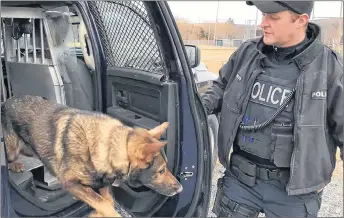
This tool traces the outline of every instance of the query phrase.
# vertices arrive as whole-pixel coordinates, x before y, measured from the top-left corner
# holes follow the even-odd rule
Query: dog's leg
[[[110,205],[114,205],[114,201],[111,193],[111,187],[109,186],[107,187],[101,188],[99,191],[101,196],[106,200],[112,204]],[[90,217],[103,217],[103,215],[97,211],[93,211],[89,216]]]
[[[63,186],[76,197],[83,201],[95,209],[96,212],[94,212],[90,215],[100,215],[100,214],[106,217],[122,217],[116,211],[113,204],[112,204],[102,196],[97,193],[92,189],[90,187],[84,186],[80,184],[71,183]]]
[[[88,217],[103,217],[105,216],[101,214],[96,211],[92,211],[94,212],[90,213]]]
[[[102,188],[99,190],[102,197],[109,202],[114,206],[114,201],[113,197],[111,193],[111,187],[109,186]]]
[[[112,196],[111,193],[111,187],[108,186],[108,187],[101,188],[99,191],[101,196],[106,200],[112,204],[110,205],[114,205],[114,201]],[[90,217],[102,217],[105,215],[103,215],[97,211],[93,211],[89,216]]]
[[[24,165],[16,161],[19,155],[21,149],[19,143],[19,139],[18,137],[11,127],[3,128],[3,131],[6,148],[7,156],[9,163],[9,169],[14,172],[20,172],[24,171]]]

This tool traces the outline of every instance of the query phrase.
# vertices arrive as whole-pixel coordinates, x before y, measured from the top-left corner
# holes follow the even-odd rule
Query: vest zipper
[[[302,80],[302,76],[303,76],[304,71],[302,68],[300,75],[297,80],[297,82],[295,88],[295,96],[294,115],[294,122],[293,139],[294,147],[293,152],[291,157],[290,172],[290,176],[289,181],[287,185],[287,190],[288,194],[290,193],[290,189],[291,183],[293,177],[295,161],[295,155],[297,148],[295,145],[297,144],[297,133],[296,135],[297,127],[298,117],[300,110],[299,106],[300,100],[300,96],[299,91],[300,93],[299,85],[300,87],[300,81]]]

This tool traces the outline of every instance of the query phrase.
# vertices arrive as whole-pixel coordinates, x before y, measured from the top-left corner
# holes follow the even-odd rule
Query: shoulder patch
[[[312,91],[311,95],[311,99],[317,100],[315,99],[322,100],[327,98],[327,91],[325,90],[319,90],[315,91]]]

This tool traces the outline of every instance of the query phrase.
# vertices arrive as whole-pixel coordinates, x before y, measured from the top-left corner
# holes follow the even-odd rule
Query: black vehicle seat
[[[80,109],[85,110],[94,110],[94,98],[93,77],[94,65],[92,52],[89,52],[89,55],[87,55],[86,41],[87,34],[86,29],[82,21],[79,27],[79,39],[85,62],[78,58],[73,58],[67,59],[66,68],[71,84],[66,83],[66,95],[67,105]]]
[[[66,101],[68,106],[74,107],[79,109],[92,111],[94,108],[94,96],[92,80],[92,75],[89,70],[85,63],[81,60],[77,58],[72,58],[67,60],[66,66],[66,70],[69,77],[71,83],[65,83]]]

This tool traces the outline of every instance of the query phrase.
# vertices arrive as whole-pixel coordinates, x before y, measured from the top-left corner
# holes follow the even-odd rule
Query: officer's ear
[[[307,25],[309,21],[309,17],[308,14],[300,14],[302,15],[298,15],[298,19],[296,21],[297,23],[297,27],[300,29],[306,29]]]

